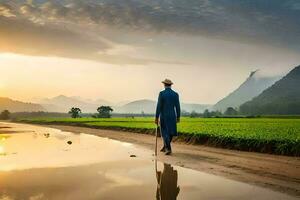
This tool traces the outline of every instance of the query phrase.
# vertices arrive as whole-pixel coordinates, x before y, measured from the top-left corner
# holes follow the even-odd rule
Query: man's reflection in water
[[[164,167],[163,172],[157,170],[157,166],[156,168],[157,186],[156,199],[159,200],[176,200],[180,190],[179,186],[177,186],[178,178],[178,174],[177,170],[174,170],[172,166],[168,164],[164,164]]]

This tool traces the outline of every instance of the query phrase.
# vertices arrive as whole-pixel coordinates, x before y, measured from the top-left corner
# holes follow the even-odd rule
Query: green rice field
[[[300,156],[300,119],[292,119],[286,118],[282,119],[278,118],[182,118],[181,122],[178,124],[179,140],[194,144],[204,144],[210,146],[247,151],[253,151],[265,153],[270,153],[282,155],[296,156]],[[84,118],[75,119],[69,118],[31,118],[29,119],[18,119],[19,122],[46,124],[62,124],[96,128],[101,128],[119,130],[134,132],[153,134],[155,129],[154,118],[116,118],[106,119]]]

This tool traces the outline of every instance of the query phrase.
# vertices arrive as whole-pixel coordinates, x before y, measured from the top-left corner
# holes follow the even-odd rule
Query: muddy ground
[[[251,184],[268,188],[295,196],[300,196],[300,157],[295,157],[281,156],[266,154],[231,150],[214,148],[200,145],[192,145],[181,142],[175,142],[173,145],[173,156],[166,156],[161,153],[160,152],[158,158],[160,161],[216,175]],[[155,137],[151,135],[130,133],[126,132],[106,130],[79,127],[59,125],[43,125],[43,126],[55,128],[65,131],[77,133],[85,133],[132,143],[141,146],[154,150],[155,145]],[[159,149],[162,144],[161,140],[159,140]]]

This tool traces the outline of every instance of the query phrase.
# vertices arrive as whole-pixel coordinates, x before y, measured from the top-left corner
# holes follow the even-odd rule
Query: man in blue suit
[[[164,145],[161,151],[166,153],[164,154],[169,155],[172,153],[171,145],[171,142],[173,137],[178,135],[177,130],[177,125],[180,121],[180,107],[179,96],[176,92],[171,89],[172,84],[174,83],[169,79],[165,79],[165,80],[161,82],[164,84],[165,90],[161,91],[159,95],[156,111],[156,115],[155,122],[157,125],[160,124],[161,132],[162,138],[163,136]]]

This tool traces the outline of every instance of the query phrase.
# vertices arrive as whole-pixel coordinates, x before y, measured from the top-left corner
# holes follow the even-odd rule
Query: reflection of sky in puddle
[[[36,127],[25,125],[27,131],[30,126],[35,131],[22,134],[11,134],[9,139],[0,143],[0,152],[7,154],[1,160],[0,170],[4,171],[25,169],[32,168],[55,167],[62,167],[78,165],[83,165],[95,163],[119,160],[130,159],[130,154],[140,154],[144,159],[151,156],[150,152],[145,153],[145,151],[138,151],[137,148],[130,144],[104,138],[100,138],[92,135],[82,134],[75,134],[61,131],[54,129],[40,127]],[[22,125],[15,125],[15,129],[20,129]],[[72,141],[72,145],[68,145],[68,141]],[[8,135],[3,134],[0,136],[4,137]]]
[[[4,154],[5,150],[4,152],[4,148],[3,145],[2,147],[0,143],[0,154]]]
[[[161,163],[158,163],[156,172],[155,162],[151,161],[152,152],[147,150],[138,148],[134,145],[84,134],[75,134],[63,132],[58,130],[34,126],[8,124],[15,130],[27,130],[35,131],[22,134],[0,135],[0,153],[2,148],[3,154],[0,158],[0,199],[56,199],[61,200],[76,199],[159,199],[163,200],[174,199],[178,193],[177,199],[267,199],[294,199],[288,196],[261,188],[196,171]],[[130,158],[130,154],[135,154],[138,158]],[[73,141],[72,145],[68,145],[67,141]],[[3,134],[6,130],[1,130]]]

